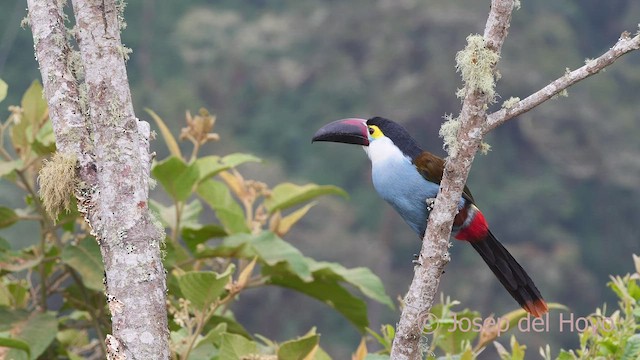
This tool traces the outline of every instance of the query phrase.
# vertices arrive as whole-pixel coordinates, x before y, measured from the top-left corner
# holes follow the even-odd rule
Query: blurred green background
[[[202,153],[224,154],[236,151],[253,152],[267,162],[242,168],[244,175],[272,184],[285,180],[339,185],[351,193],[351,200],[325,199],[287,239],[309,256],[353,266],[367,266],[379,275],[393,298],[404,293],[412,277],[412,254],[419,252],[419,240],[386,203],[377,197],[371,183],[368,159],[360,149],[343,145],[309,143],[314,131],[327,122],[344,117],[386,116],[405,125],[426,150],[444,155],[437,133],[444,114],[459,112],[460,102],[453,93],[462,84],[454,68],[454,57],[469,33],[482,33],[490,1],[432,0],[332,0],[174,1],[140,0],[128,3],[123,43],[134,50],[127,65],[137,116],[150,121],[143,107],[153,108],[178,134],[186,111],[205,107],[219,116],[216,130],[223,138]],[[564,303],[578,316],[585,316],[614,295],[603,290],[609,274],[622,274],[631,270],[630,253],[640,253],[640,54],[631,53],[604,72],[569,89],[569,97],[553,100],[494,131],[487,139],[493,151],[476,159],[468,184],[496,234],[530,274],[548,301]],[[614,43],[622,31],[637,32],[640,19],[640,2],[632,0],[525,0],[515,13],[500,64],[499,103],[513,95],[523,98],[570,69],[583,65],[586,58],[598,56]],[[356,347],[359,335],[348,323],[323,305],[297,294],[274,288],[249,294],[240,300],[235,312],[250,332],[282,340],[302,333],[315,324],[323,335],[322,345],[337,358],[345,358]],[[440,290],[471,308],[499,315],[518,307],[471,248],[456,242]],[[26,1],[4,0],[0,3],[0,77],[9,84],[9,96],[0,112],[1,119],[8,117],[7,105],[18,104],[21,94],[39,75],[30,30],[19,28],[26,11]],[[554,348],[575,346],[578,340],[574,333],[516,334],[531,349],[550,342]],[[381,306],[371,305],[371,327],[377,330],[381,323],[396,323],[398,315]],[[23,200],[12,185],[0,181],[0,204],[19,206]],[[30,243],[28,228],[13,227],[0,232],[16,246]],[[161,159],[168,153],[161,140],[151,143]]]

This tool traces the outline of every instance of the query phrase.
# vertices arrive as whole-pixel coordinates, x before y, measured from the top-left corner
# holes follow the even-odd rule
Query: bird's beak
[[[365,119],[353,118],[349,118],[332,122],[324,126],[317,131],[312,139],[312,142],[321,141],[335,142],[367,146],[369,145],[368,130]]]

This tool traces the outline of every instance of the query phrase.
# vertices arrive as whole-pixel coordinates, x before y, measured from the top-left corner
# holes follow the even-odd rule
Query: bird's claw
[[[436,198],[427,198],[426,201],[427,206],[427,210],[428,212],[432,211],[435,203]]]

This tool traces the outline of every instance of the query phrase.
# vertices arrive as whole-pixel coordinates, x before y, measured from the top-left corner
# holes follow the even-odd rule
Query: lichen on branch
[[[447,150],[449,154],[453,156],[457,152],[458,144],[457,140],[457,136],[460,126],[460,122],[458,117],[454,117],[453,114],[447,114],[444,116],[445,122],[441,126],[439,131],[439,135],[443,140],[443,149]]]
[[[45,209],[54,222],[55,222],[61,210],[70,211],[71,201],[71,194],[73,194],[78,181],[76,171],[77,157],[73,154],[69,154],[56,152],[50,160],[45,160],[42,168],[39,173],[38,180],[40,187],[39,193]]]
[[[494,68],[500,57],[499,54],[486,47],[483,36],[476,34],[467,36],[467,44],[465,48],[457,53],[455,58],[456,62],[456,70],[460,72],[465,86],[457,91],[456,95],[460,98],[464,98],[467,94],[467,91],[479,91],[485,94],[492,102],[495,96],[495,87]]]
[[[502,108],[507,109],[509,109],[516,105],[521,99],[518,97],[511,97],[505,101],[504,102],[502,105]]]

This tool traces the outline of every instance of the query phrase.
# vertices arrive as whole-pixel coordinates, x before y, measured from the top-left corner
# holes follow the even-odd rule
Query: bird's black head
[[[409,134],[407,130],[399,124],[388,119],[380,117],[374,117],[369,119],[366,123],[369,128],[370,138],[373,140],[382,136],[389,138],[402,152],[410,158],[413,159],[423,152],[416,142]]]

